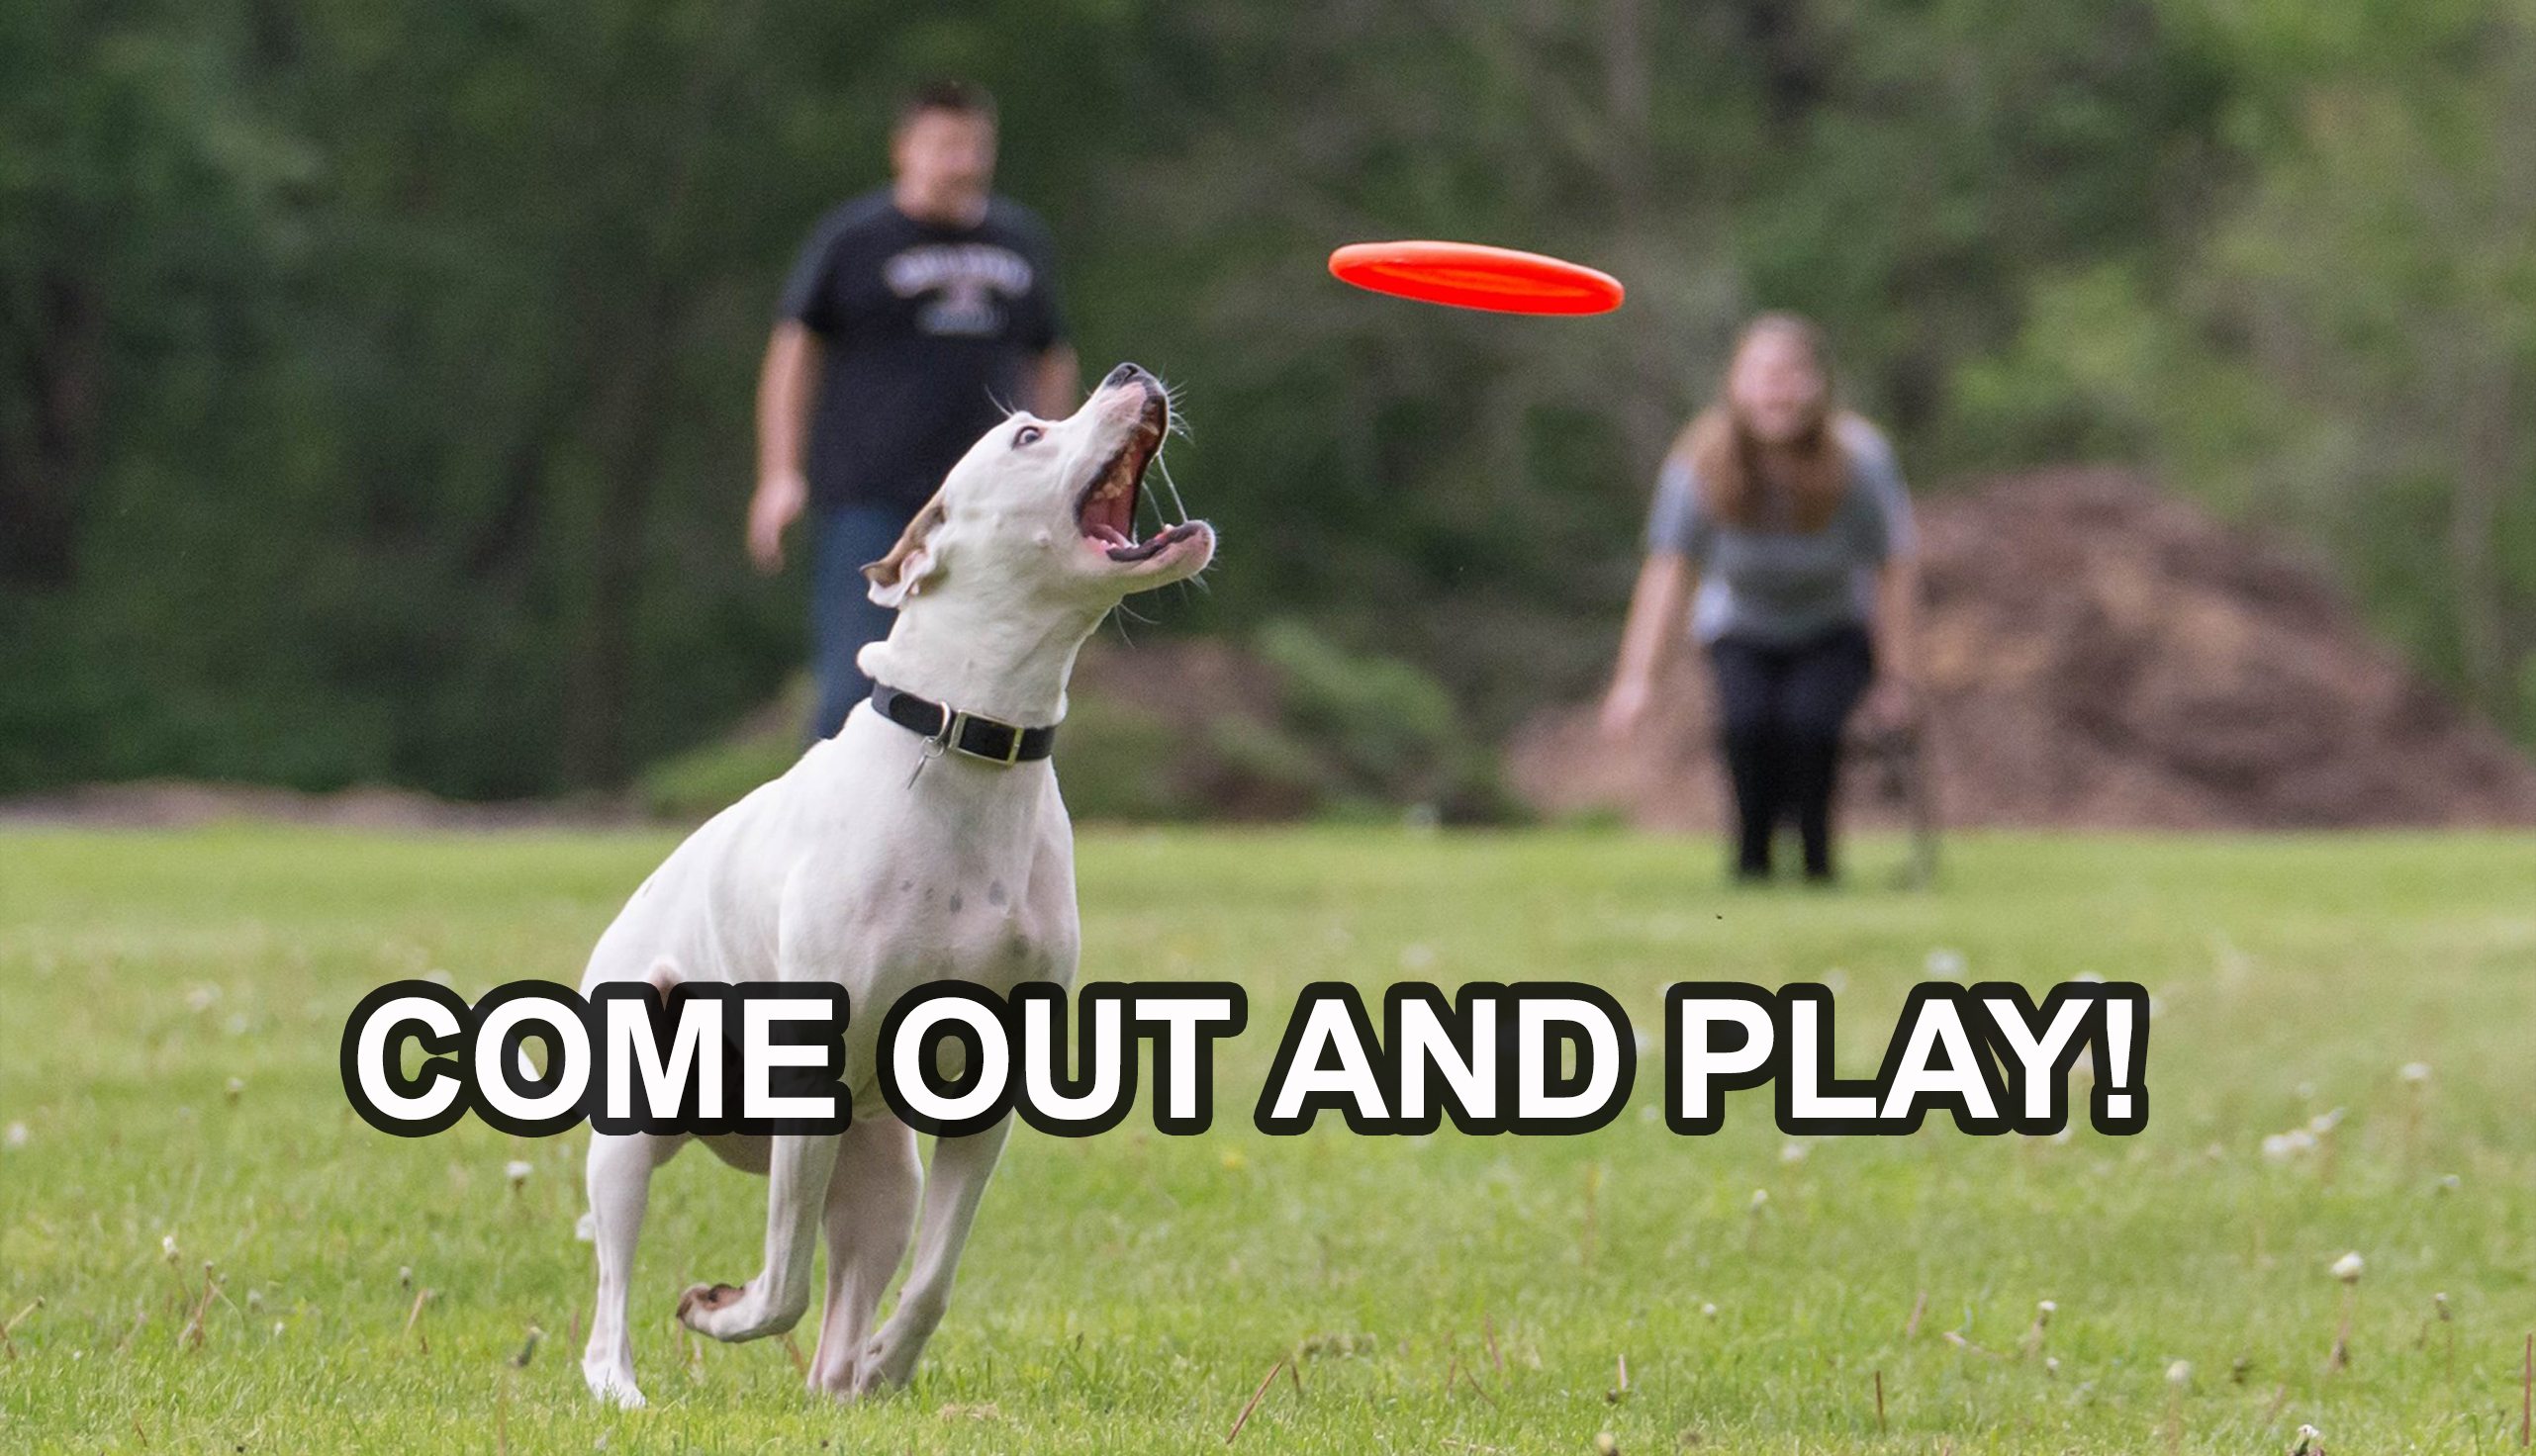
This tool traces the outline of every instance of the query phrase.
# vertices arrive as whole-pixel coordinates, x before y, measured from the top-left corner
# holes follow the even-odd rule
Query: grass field
[[[1221,1056],[1217,1128],[1203,1137],[1015,1138],[942,1331],[911,1391],[851,1409],[807,1397],[783,1344],[685,1347],[668,1316],[682,1284],[754,1271],[764,1186],[692,1151],[659,1178],[635,1292],[638,1364],[654,1410],[595,1410],[576,1371],[590,1251],[575,1240],[579,1138],[525,1144],[473,1125],[420,1141],[378,1136],[348,1113],[334,1066],[342,1017],[379,981],[445,968],[463,992],[533,974],[572,980],[595,934],[671,841],[655,836],[365,837],[244,828],[147,836],[27,831],[0,838],[0,1451],[1190,1451],[1215,1449],[1277,1360],[1294,1362],[1257,1404],[1235,1450],[1328,1452],[2289,1450],[2305,1422],[2336,1452],[2517,1448],[2523,1340],[2536,1323],[2536,839],[1964,840],[1938,892],[1727,892],[1707,844],[1596,835],[1087,833],[1081,848],[1087,977],[1235,977],[1252,988],[1254,1029]],[[1975,978],[2136,978],[2155,995],[2150,1130],[2135,1138],[1972,1139],[1939,1121],[1916,1138],[1790,1142],[1770,1126],[1765,1092],[1736,1098],[1719,1137],[1677,1139],[1656,1119],[1657,1065],[1643,1067],[1637,1107],[1603,1134],[1562,1139],[1262,1138],[1248,1117],[1295,990],[1309,980],[1589,978],[1609,986],[1650,1032],[1668,980],[1831,978],[1840,996],[1841,1069],[1869,1070],[1908,986],[1958,955]],[[2327,1265],[2356,1249],[2367,1269],[2350,1294],[2347,1367],[2327,1371],[2346,1293]],[[2313,1149],[2267,1158],[2263,1139],[2346,1108]]]

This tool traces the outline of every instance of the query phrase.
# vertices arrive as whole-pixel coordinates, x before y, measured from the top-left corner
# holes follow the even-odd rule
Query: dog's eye
[[[1036,442],[1043,437],[1044,431],[1036,425],[1025,425],[1015,432],[1012,443],[1015,448],[1025,447]]]

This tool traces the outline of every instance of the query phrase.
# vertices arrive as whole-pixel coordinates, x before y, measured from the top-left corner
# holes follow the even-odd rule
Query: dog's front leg
[[[857,1118],[844,1135],[826,1202],[827,1275],[821,1325],[808,1376],[811,1388],[847,1398],[857,1393],[859,1362],[869,1341],[876,1310],[907,1250],[917,1221],[924,1178],[914,1133],[887,1112]]]
[[[807,1309],[814,1244],[838,1149],[837,1136],[783,1135],[773,1138],[767,1228],[763,1268],[744,1287],[694,1285],[680,1297],[678,1316],[690,1328],[724,1341],[747,1340],[792,1329]]]
[[[913,1265],[892,1314],[866,1349],[858,1379],[862,1392],[907,1384],[925,1344],[944,1316],[960,1256],[1014,1120],[1008,1115],[989,1129],[970,1137],[938,1139],[930,1168]]]

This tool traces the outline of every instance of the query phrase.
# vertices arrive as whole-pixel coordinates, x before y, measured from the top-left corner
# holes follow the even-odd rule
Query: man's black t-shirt
[[[1031,364],[1063,337],[1055,300],[1052,253],[1044,226],[1026,210],[998,196],[976,228],[918,222],[898,210],[886,189],[843,204],[818,224],[784,292],[781,311],[818,335],[826,347],[805,467],[817,506],[884,505],[913,514],[970,446],[1009,409],[1026,406]]]

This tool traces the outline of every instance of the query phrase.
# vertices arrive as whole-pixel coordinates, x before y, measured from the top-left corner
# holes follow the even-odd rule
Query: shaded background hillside
[[[1006,121],[1002,185],[1048,217],[1086,363],[1134,356],[1182,385],[1194,435],[1172,450],[1172,473],[1227,543],[1211,592],[1152,602],[1138,636],[1286,634],[1289,656],[1404,664],[1427,684],[1398,686],[1480,745],[1589,688],[1608,657],[1653,464],[1750,309],[1795,306],[1830,324],[1854,401],[1893,427],[1918,483],[2077,458],[2134,463],[2227,520],[2258,520],[2311,552],[2372,630],[2436,686],[2524,743],[2536,721],[2536,452],[2529,447],[2536,282],[2523,244],[2536,203],[2536,13],[2526,1],[2317,7],[2281,0],[1798,0],[1394,5],[1039,0],[948,8],[723,0],[114,0],[0,8],[0,792],[151,775],[246,779],[317,790],[369,781],[486,800],[624,786],[642,768],[726,736],[798,663],[800,582],[753,579],[738,548],[754,367],[781,272],[820,209],[879,180],[890,99],[923,73],[971,74],[998,92]],[[1335,242],[1415,233],[1471,237],[1572,254],[1626,277],[1632,302],[1607,319],[1548,321],[1456,315],[1350,293],[1321,273]]]

